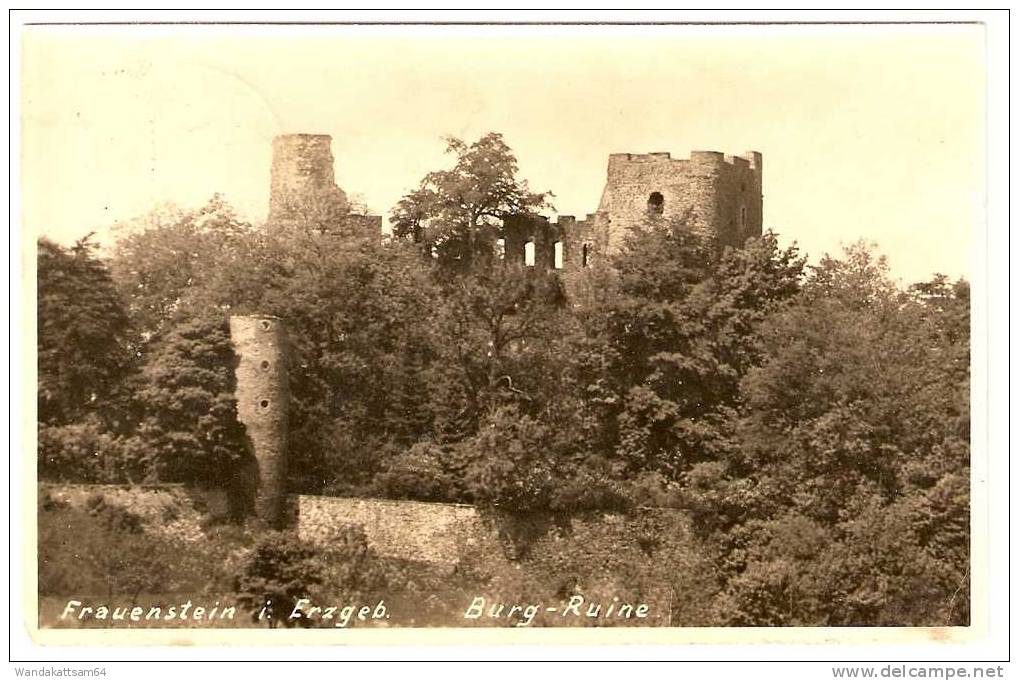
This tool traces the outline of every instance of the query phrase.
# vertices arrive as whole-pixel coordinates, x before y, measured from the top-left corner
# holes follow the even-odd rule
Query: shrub
[[[141,593],[223,593],[231,589],[239,552],[246,540],[233,538],[226,542],[215,535],[206,542],[188,542],[147,531],[139,516],[96,495],[88,499],[85,508],[75,508],[66,503],[56,502],[48,493],[40,496],[38,549],[39,595],[120,595],[135,599]]]
[[[470,452],[473,462],[467,470],[467,487],[474,499],[481,505],[499,507],[508,511],[524,513],[548,508],[556,474],[549,446],[551,435],[546,425],[518,411],[515,407],[504,407],[494,412],[487,423],[476,436],[464,444]]]
[[[97,420],[91,419],[82,422],[60,426],[51,426],[40,424],[38,432],[38,463],[39,479],[54,482],[95,483],[130,483],[150,481],[153,477],[152,465],[139,439],[133,436],[118,436],[106,431]]]
[[[113,532],[134,535],[140,534],[143,530],[143,522],[140,516],[118,505],[108,503],[104,496],[100,493],[94,493],[87,499],[85,507],[88,514],[99,521],[101,525]]]
[[[358,525],[349,525],[340,529],[330,537],[324,554],[326,565],[323,584],[327,585],[327,590],[347,601],[364,600],[378,595],[387,585],[386,569],[368,545],[366,536],[362,527]]]
[[[323,580],[324,566],[319,550],[301,541],[295,534],[288,532],[268,532],[258,540],[242,569],[236,585],[239,602],[250,610],[254,621],[268,623],[269,628],[275,628],[281,624],[287,627],[297,625],[308,626],[312,623],[307,618],[289,619],[299,598],[312,598],[312,591],[321,585]]]
[[[456,498],[456,485],[454,479],[442,467],[443,452],[438,446],[427,442],[414,444],[409,450],[396,456],[385,471],[375,477],[375,490],[380,496],[397,499],[414,499],[426,501],[450,501]]]
[[[76,482],[83,483],[98,482],[102,479],[104,455],[111,445],[112,438],[101,432],[97,423],[87,422],[61,426],[49,426],[40,424],[38,431],[38,471],[40,479],[55,482]]]

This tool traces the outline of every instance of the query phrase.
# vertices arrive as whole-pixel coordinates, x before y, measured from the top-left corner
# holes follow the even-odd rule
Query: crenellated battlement
[[[739,168],[746,168],[760,170],[762,156],[760,152],[748,151],[743,156],[708,150],[693,150],[687,158],[673,158],[670,152],[630,153],[610,153],[609,158],[609,168],[623,164],[687,164],[691,163],[717,165],[723,164]]]
[[[588,266],[594,259],[620,251],[630,230],[654,220],[677,220],[714,240],[718,247],[743,245],[746,239],[763,233],[763,161],[761,152],[751,151],[738,155],[709,150],[694,150],[685,158],[674,158],[670,152],[612,153],[608,159],[605,187],[596,211],[580,219],[572,215],[561,215],[554,223],[544,216],[524,215],[506,217],[501,231],[502,249],[505,259],[545,268],[569,270]],[[345,193],[335,185],[331,139],[328,135],[302,133],[282,135],[274,139],[269,222],[297,221],[338,237],[381,235],[381,217],[353,215]]]
[[[677,219],[685,221],[690,227],[713,238],[719,246],[741,246],[747,238],[762,234],[763,218],[763,161],[761,152],[749,151],[740,156],[716,151],[694,150],[685,158],[673,158],[669,152],[654,152],[645,154],[615,153],[609,156],[606,184],[598,211],[608,223],[607,248],[610,252],[620,249],[628,231],[650,219]]]

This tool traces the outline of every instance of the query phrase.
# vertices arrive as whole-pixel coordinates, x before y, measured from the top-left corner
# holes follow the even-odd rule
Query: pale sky
[[[490,130],[503,133],[533,189],[554,191],[559,213],[581,215],[595,211],[603,189],[608,153],[668,151],[680,158],[695,149],[763,152],[765,225],[815,258],[861,238],[876,242],[897,276],[912,282],[937,271],[970,277],[974,243],[983,239],[985,162],[984,35],[980,26],[535,27],[190,27],[28,27],[23,42],[22,172],[24,231],[68,242],[94,229],[108,243],[111,223],[144,214],[164,201],[195,208],[218,191],[247,219],[259,223],[267,214],[271,141],[277,134],[301,132],[332,134],[337,182],[347,193],[363,196],[372,212],[384,214],[429,171],[448,165],[441,136],[451,134],[473,141]]]

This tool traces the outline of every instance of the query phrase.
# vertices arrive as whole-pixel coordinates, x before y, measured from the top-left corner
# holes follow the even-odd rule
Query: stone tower
[[[693,151],[689,159],[672,159],[669,153],[634,154],[626,153],[609,155],[606,183],[597,211],[581,219],[568,215],[560,215],[556,223],[537,215],[513,215],[503,219],[504,259],[543,268],[575,272],[621,250],[629,231],[651,219],[683,219],[689,227],[713,239],[719,248],[726,246],[741,247],[748,238],[761,235],[763,223],[762,154],[748,151],[746,157],[728,156],[712,151]]]
[[[239,420],[245,425],[250,447],[257,467],[254,496],[256,514],[270,527],[278,527],[282,525],[288,445],[289,386],[287,368],[287,339],[285,329],[280,318],[262,315],[258,316],[231,316],[230,321],[230,332],[238,362],[235,370],[236,380],[235,392]]]
[[[335,184],[334,158],[331,149],[332,138],[328,135],[308,134],[286,134],[273,139],[273,154],[270,177],[270,200],[268,220],[270,225],[281,226],[289,224],[299,224],[318,233],[348,236],[381,236],[381,216],[362,215],[352,212],[347,194]]]
[[[311,210],[321,211],[326,214],[346,214],[349,210],[349,204],[345,193],[335,184],[334,159],[331,150],[331,137],[327,135],[303,134],[278,135],[273,141],[273,155],[271,168],[269,222],[276,222],[299,218]]]
[[[762,154],[748,151],[746,157],[725,155],[712,151],[693,151],[688,159],[672,159],[669,153],[633,154],[627,153],[611,154],[609,158],[606,185],[596,214],[608,252],[619,250],[628,230],[650,217],[685,218],[690,227],[716,239],[719,246],[742,246],[748,237],[761,235],[763,215],[762,172]]]

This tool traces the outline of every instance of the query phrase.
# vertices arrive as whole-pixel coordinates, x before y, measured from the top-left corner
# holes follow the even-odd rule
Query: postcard
[[[40,23],[21,27],[21,234],[25,267],[24,472],[26,625],[38,645],[473,642],[495,643],[964,642],[987,634],[987,441],[972,430],[982,418],[986,364],[971,351],[974,306],[987,292],[980,259],[987,227],[986,29],[981,23],[851,24],[82,24]]]

